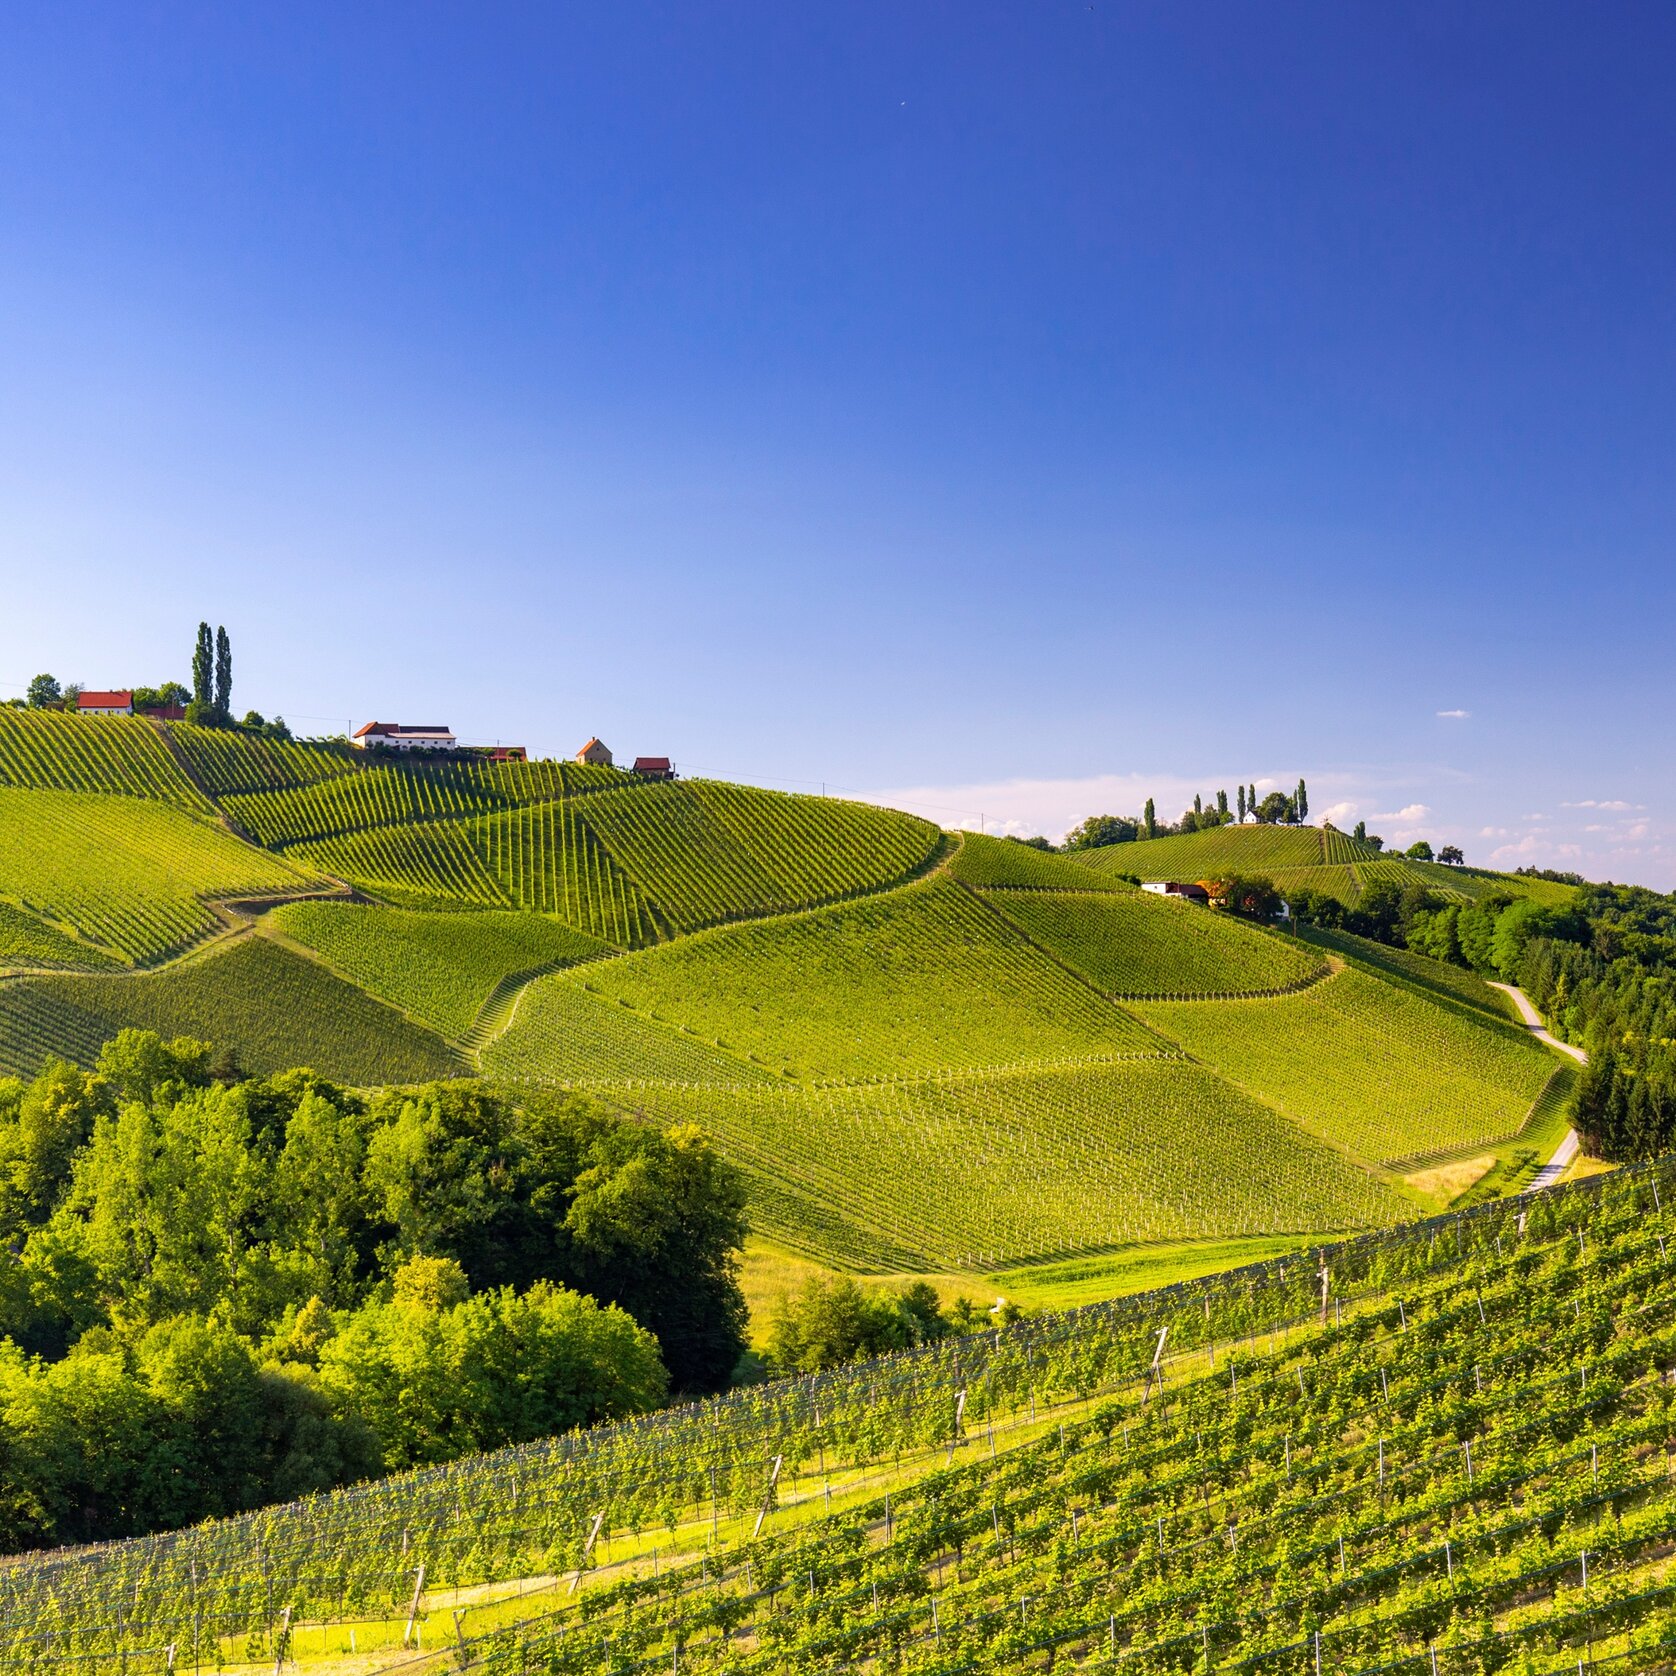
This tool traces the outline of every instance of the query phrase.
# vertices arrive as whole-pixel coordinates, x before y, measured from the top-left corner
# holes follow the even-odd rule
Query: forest
[[[725,1388],[746,1345],[736,1262],[745,1231],[743,1182],[694,1125],[654,1130],[566,1093],[509,1095],[472,1082],[355,1093],[305,1069],[229,1081],[207,1044],[129,1029],[107,1044],[90,1073],[53,1060],[32,1081],[0,1080],[0,1235],[12,1254],[0,1274],[0,1543],[6,1548],[90,1540],[193,1522],[374,1475],[643,1412],[670,1397]]]

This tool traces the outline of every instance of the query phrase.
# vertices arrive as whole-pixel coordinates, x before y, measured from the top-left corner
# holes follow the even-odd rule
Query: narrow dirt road
[[[1536,1038],[1583,1063],[1587,1062],[1587,1053],[1578,1047],[1558,1040],[1545,1027],[1540,1015],[1524,993],[1515,986],[1492,982],[1491,987],[1501,990],[1512,998],[1525,1026]],[[1532,1191],[1552,1185],[1564,1172],[1579,1151],[1579,1142],[1575,1130],[1569,1130],[1552,1156],[1537,1172],[1526,1191]]]

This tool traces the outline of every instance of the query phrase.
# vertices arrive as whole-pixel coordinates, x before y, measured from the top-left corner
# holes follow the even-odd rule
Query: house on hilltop
[[[1142,886],[1143,891],[1207,905],[1211,901],[1210,893],[1203,884],[1174,881],[1145,881]]]
[[[612,751],[599,739],[593,736],[576,754],[576,762],[593,766],[613,766],[614,761]]]
[[[133,695],[131,690],[109,691],[84,691],[77,694],[75,707],[78,714],[128,715],[133,713]]]
[[[632,771],[635,775],[643,778],[668,781],[676,778],[672,761],[666,757],[648,757],[642,756],[635,759]]]
[[[349,743],[357,748],[382,747],[403,751],[416,750],[453,750],[457,748],[456,735],[444,725],[436,724],[421,725],[375,722],[365,724],[355,732]]]

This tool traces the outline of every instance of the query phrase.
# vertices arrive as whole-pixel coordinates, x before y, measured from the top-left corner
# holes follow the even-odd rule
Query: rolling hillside
[[[370,758],[336,743],[281,742],[181,726],[0,711],[0,1074],[33,1071],[52,1052],[87,1062],[125,1024],[209,1038],[254,1072],[299,1062],[358,1085],[471,1075],[574,1088],[654,1122],[701,1122],[748,1173],[757,1231],[822,1263],[873,1271],[987,1271],[1167,1240],[1243,1240],[1387,1225],[1439,1201],[1401,1178],[1417,1157],[1511,1145],[1532,1113],[1551,1123],[1556,1062],[1467,974],[1342,938],[1298,938],[1134,890],[1119,872],[1251,870],[1359,877],[1406,864],[1317,829],[1233,829],[1067,857],[987,837],[955,836],[893,810],[704,781],[659,783],[581,765]],[[1464,891],[1475,876],[1436,869]]]
[[[1283,892],[1310,887],[1352,905],[1365,887],[1380,878],[1404,888],[1417,883],[1454,899],[1471,900],[1497,893],[1561,904],[1571,896],[1571,887],[1546,880],[1394,857],[1331,827],[1261,825],[1249,823],[1081,851],[1068,858],[1102,878],[1125,874],[1148,880],[1217,878],[1234,872],[1269,876]]]
[[[20,1559],[0,1571],[0,1667],[40,1672],[294,1669],[326,1676],[400,1668],[605,1673],[1073,1670],[1315,1672],[1362,1676],[1668,1672],[1676,1646],[1676,1497],[1669,1472],[1675,1170],[1652,1166],[865,1363],[151,1538]]]

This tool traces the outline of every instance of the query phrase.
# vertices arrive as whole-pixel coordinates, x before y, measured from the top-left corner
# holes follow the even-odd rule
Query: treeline
[[[1401,889],[1389,881],[1376,881],[1365,888],[1353,909],[1312,891],[1299,891],[1290,899],[1293,912],[1302,922],[1341,928],[1516,984],[1530,996],[1558,1037],[1586,1048],[1591,1058],[1579,1085],[1576,1123],[1587,1150],[1615,1161],[1650,1158],[1676,1147],[1676,897],[1633,886],[1581,884],[1572,903],[1554,907],[1500,893],[1472,903],[1452,902],[1419,885]]]
[[[1184,811],[1175,823],[1158,821],[1154,799],[1147,798],[1141,816],[1092,815],[1066,834],[1062,848],[1066,851],[1077,851],[1160,837],[1180,835],[1250,821],[1260,824],[1300,824],[1308,819],[1309,805],[1306,783],[1301,777],[1291,795],[1274,791],[1259,799],[1255,784],[1238,786],[1233,808],[1225,788],[1209,796],[1196,794],[1191,808]],[[1052,849],[1046,839],[1029,841],[1041,848]]]
[[[155,687],[139,685],[130,689],[135,714],[173,715],[197,726],[234,727],[273,738],[290,739],[291,733],[282,716],[269,721],[253,709],[235,721],[232,709],[232,652],[230,638],[224,625],[212,632],[207,622],[199,623],[191,662],[192,688],[170,680]],[[7,701],[12,705],[38,709],[75,710],[83,687],[76,683],[62,684],[51,673],[40,673],[31,679],[23,699]]]
[[[736,1262],[745,1232],[743,1183],[695,1127],[653,1130],[570,1095],[512,1095],[457,1082],[363,1095],[302,1069],[263,1079],[218,1080],[206,1045],[128,1030],[107,1045],[92,1073],[53,1061],[32,1081],[0,1080],[0,1518],[0,1547],[88,1541],[188,1523],[377,1474],[646,1410],[675,1393],[713,1392],[728,1383],[746,1345]]]

